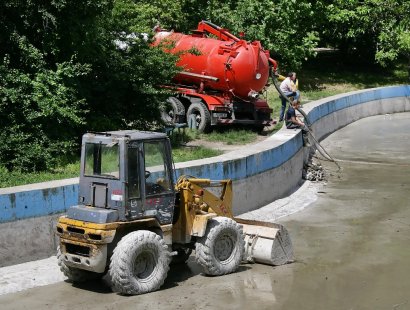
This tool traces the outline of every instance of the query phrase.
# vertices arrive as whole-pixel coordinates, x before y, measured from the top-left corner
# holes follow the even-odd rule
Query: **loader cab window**
[[[139,198],[140,196],[140,189],[139,172],[140,170],[138,156],[139,156],[139,152],[138,148],[133,147],[135,148],[129,148],[128,151],[128,195],[129,199],[135,198]]]
[[[119,150],[118,143],[105,144],[99,143],[86,143],[85,148],[85,158],[84,175],[89,176],[94,176],[104,178],[119,179]]]
[[[171,191],[172,184],[170,178],[170,174],[168,170],[166,152],[166,147],[163,141],[152,141],[144,143],[145,176],[145,188],[147,196],[160,194],[162,193]]]

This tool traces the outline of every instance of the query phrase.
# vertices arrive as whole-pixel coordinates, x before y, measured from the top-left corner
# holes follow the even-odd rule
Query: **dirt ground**
[[[66,282],[30,289],[17,293],[0,296],[1,309],[287,309],[370,309],[410,309],[410,212],[408,194],[410,187],[410,140],[408,136],[410,129],[410,113],[378,116],[361,120],[340,130],[325,140],[323,144],[332,155],[339,160],[342,170],[338,172],[335,165],[329,162],[322,162],[328,170],[328,183],[317,194],[319,198],[303,210],[278,220],[290,231],[297,261],[288,265],[276,267],[261,265],[242,265],[237,273],[219,277],[208,277],[201,274],[201,270],[191,256],[187,265],[173,266],[163,288],[159,291],[139,296],[125,297],[114,293],[102,282],[73,285]]]

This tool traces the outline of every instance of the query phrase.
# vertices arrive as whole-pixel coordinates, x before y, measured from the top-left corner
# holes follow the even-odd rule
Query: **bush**
[[[70,62],[58,64],[56,70],[45,69],[41,64],[41,55],[30,55],[37,58],[40,67],[33,73],[24,72],[20,69],[11,68],[7,56],[0,65],[0,114],[2,126],[0,133],[0,162],[9,170],[18,169],[24,171],[37,171],[51,168],[54,164],[57,157],[66,153],[73,151],[76,144],[76,129],[84,123],[84,100],[77,99],[75,87],[70,81],[89,71],[88,66],[83,66]],[[38,51],[27,44],[34,52]]]

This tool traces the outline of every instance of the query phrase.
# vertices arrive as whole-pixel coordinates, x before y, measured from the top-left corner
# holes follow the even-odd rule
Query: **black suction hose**
[[[327,152],[315,137],[312,131],[311,124],[307,115],[303,110],[302,108],[297,108],[298,112],[303,116],[306,124],[306,127],[310,135],[315,143],[320,154],[328,160],[334,162],[339,169],[340,171],[341,167],[340,166],[335,159],[333,159],[331,155]],[[278,84],[278,82],[277,78],[273,72],[272,70],[270,71],[273,82],[273,83],[276,89],[281,96],[286,99],[287,102],[291,103],[290,99],[282,92]]]

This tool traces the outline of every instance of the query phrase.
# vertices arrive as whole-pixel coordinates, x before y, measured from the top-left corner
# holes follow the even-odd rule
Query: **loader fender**
[[[205,234],[207,226],[208,220],[213,218],[217,216],[215,213],[210,213],[206,214],[201,214],[195,215],[191,231],[191,235],[194,236],[199,237],[203,237]]]

